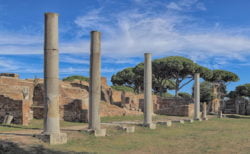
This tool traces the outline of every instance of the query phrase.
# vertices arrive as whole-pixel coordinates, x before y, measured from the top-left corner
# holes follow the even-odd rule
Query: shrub
[[[72,81],[77,80],[89,82],[89,78],[84,76],[74,75],[75,76],[71,76],[61,79],[64,81]]]

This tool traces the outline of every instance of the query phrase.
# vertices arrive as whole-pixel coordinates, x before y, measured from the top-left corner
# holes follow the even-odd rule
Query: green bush
[[[132,92],[134,92],[133,88],[125,86],[111,86],[112,89],[119,91]]]
[[[74,75],[75,76],[71,76],[61,79],[64,81],[72,81],[77,80],[89,82],[89,78],[84,76]]]

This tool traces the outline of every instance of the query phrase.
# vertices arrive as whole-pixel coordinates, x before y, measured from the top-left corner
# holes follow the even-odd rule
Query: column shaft
[[[89,96],[89,127],[90,129],[99,130],[100,128],[99,105],[101,101],[101,77],[100,73],[101,65],[100,53],[101,47],[101,33],[96,31],[92,31],[91,34],[91,43],[90,66],[90,77]]]
[[[153,108],[152,103],[152,69],[151,54],[149,53],[145,53],[144,70],[144,124],[151,124],[152,122],[152,112]]]
[[[59,113],[59,73],[58,68],[59,70],[58,49],[58,14],[54,13],[46,13],[45,15],[45,19],[44,50],[44,75],[45,97],[45,110],[46,116],[45,114],[44,129],[44,133],[50,134],[55,133],[60,133],[60,127],[59,122],[60,118]]]
[[[200,81],[200,75],[199,73],[195,73],[195,79],[194,94],[194,99],[195,113],[194,118],[196,119],[200,119],[200,84],[199,79]]]

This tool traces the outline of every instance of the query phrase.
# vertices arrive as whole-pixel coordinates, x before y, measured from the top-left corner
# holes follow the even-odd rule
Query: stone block
[[[94,135],[97,137],[101,137],[106,136],[106,129],[97,129],[99,130],[94,130]]]
[[[162,122],[157,122],[157,124],[164,125],[166,125],[168,127],[172,126],[172,121],[166,121]]]
[[[133,126],[122,126],[122,130],[126,131],[126,133],[134,133],[135,131],[135,127]]]
[[[51,134],[44,134],[38,135],[38,138],[45,142],[49,143],[50,144],[63,144],[67,143],[67,134],[65,133],[53,133]]]
[[[148,127],[150,129],[156,129],[156,124],[152,123],[148,124],[143,124],[144,127]]]

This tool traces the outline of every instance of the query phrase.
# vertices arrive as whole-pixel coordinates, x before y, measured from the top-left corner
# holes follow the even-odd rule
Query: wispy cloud
[[[226,28],[218,22],[216,25],[206,26],[199,24],[204,21],[197,18],[186,12],[199,11],[206,11],[206,6],[199,0],[181,0],[166,2],[150,1],[150,3],[145,0],[130,0],[141,6],[139,7],[129,7],[129,9],[123,9],[114,11],[108,11],[107,7],[111,2],[107,1],[99,8],[91,10],[84,14],[75,17],[74,23],[75,29],[74,33],[78,36],[75,38],[61,41],[59,51],[63,54],[65,53],[75,55],[89,54],[89,31],[94,29],[102,32],[102,56],[111,58],[109,61],[104,59],[104,63],[127,64],[136,63],[136,60],[130,60],[130,57],[143,57],[143,53],[148,52],[152,52],[154,56],[160,57],[164,56],[175,55],[185,56],[191,58],[197,62],[201,63],[211,58],[216,63],[216,57],[223,57],[220,59],[229,60],[235,59],[243,60],[250,55],[250,37],[246,34],[250,34],[250,30],[239,27]],[[0,55],[16,54],[43,54],[43,39],[40,35],[34,35],[19,33],[4,33],[0,31],[3,35],[0,39]],[[67,63],[71,63],[88,64],[88,61],[77,57],[67,56],[69,57],[62,57],[61,61]],[[160,8],[156,10],[152,8]]]
[[[199,10],[204,11],[206,10],[206,8],[204,4],[198,0],[176,0],[178,1],[173,1],[167,4],[167,8],[171,10],[180,11],[195,11]]]
[[[88,59],[84,58],[86,59],[82,58],[77,58],[67,55],[66,57],[65,55],[60,57],[60,62],[66,63],[77,64],[85,64],[89,65],[89,63],[90,63]]]

